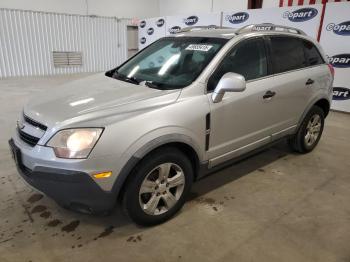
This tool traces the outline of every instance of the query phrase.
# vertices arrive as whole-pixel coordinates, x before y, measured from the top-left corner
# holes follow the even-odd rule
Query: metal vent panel
[[[19,76],[50,75],[94,72],[110,70],[125,61],[127,57],[127,25],[131,24],[131,20],[127,19],[117,19],[114,17],[96,17],[31,11],[13,10],[0,8],[0,78]],[[76,51],[82,53],[82,66],[64,66],[55,67],[53,60],[53,51]],[[73,64],[79,63],[73,57],[70,62]]]
[[[82,63],[82,53],[80,52],[64,52],[54,51],[52,52],[53,56],[53,60],[54,66],[55,68],[62,67],[80,66],[84,65]]]

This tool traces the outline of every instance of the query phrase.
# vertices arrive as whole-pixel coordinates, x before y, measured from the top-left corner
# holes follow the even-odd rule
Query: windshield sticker
[[[214,46],[210,45],[194,44],[190,44],[186,49],[186,50],[199,51],[207,52]]]

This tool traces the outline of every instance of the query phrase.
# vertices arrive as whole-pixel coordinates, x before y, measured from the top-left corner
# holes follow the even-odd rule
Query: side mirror
[[[223,76],[220,80],[214,91],[212,95],[212,99],[214,103],[218,103],[218,102],[222,101],[225,92],[241,92],[245,90],[246,88],[246,83],[245,79],[242,75],[230,72],[223,75]]]

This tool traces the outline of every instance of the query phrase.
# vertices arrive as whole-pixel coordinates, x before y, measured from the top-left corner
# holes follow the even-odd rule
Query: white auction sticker
[[[191,44],[185,49],[187,50],[198,51],[202,51],[207,52],[214,46],[210,45],[195,44]]]

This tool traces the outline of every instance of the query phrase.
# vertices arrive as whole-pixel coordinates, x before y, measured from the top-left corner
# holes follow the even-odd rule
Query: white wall
[[[0,9],[0,78],[20,76],[47,75],[103,71],[113,68],[123,62],[127,57],[127,44],[126,35],[127,25],[130,21],[126,19],[119,19],[100,17],[93,17],[76,15],[56,14],[37,12]],[[53,51],[73,51],[82,53],[82,66],[55,67],[53,61]]]
[[[279,0],[263,0],[263,3],[262,8],[268,8],[279,7]]]
[[[159,16],[159,0],[88,0],[89,6],[89,13],[100,15],[109,16],[113,16],[130,18],[134,18],[153,17]]]
[[[248,8],[248,0],[214,0],[213,3],[213,12],[229,11],[244,10]]]
[[[41,11],[52,12],[64,13],[79,14],[86,14],[86,9],[85,0],[0,0],[0,8],[18,9],[25,10]]]
[[[0,8],[4,8],[39,11],[87,15],[112,16],[132,18],[137,17],[153,17],[159,15],[159,0],[0,0]]]
[[[177,1],[171,0],[159,0],[160,15],[163,16],[173,15],[196,12],[197,13],[210,13],[211,11],[211,4],[212,0],[175,0]]]
[[[125,18],[147,18],[161,16],[182,14],[195,13],[205,13],[227,11],[243,10],[247,9],[248,0],[0,0],[0,8],[16,9],[27,10],[62,13],[86,15],[115,16]],[[265,2],[277,2],[280,0],[263,0],[265,8]]]
[[[161,16],[194,13],[201,13],[220,12],[224,10],[232,11],[239,10],[243,10],[247,9],[248,4],[248,0],[159,0],[159,11]]]

